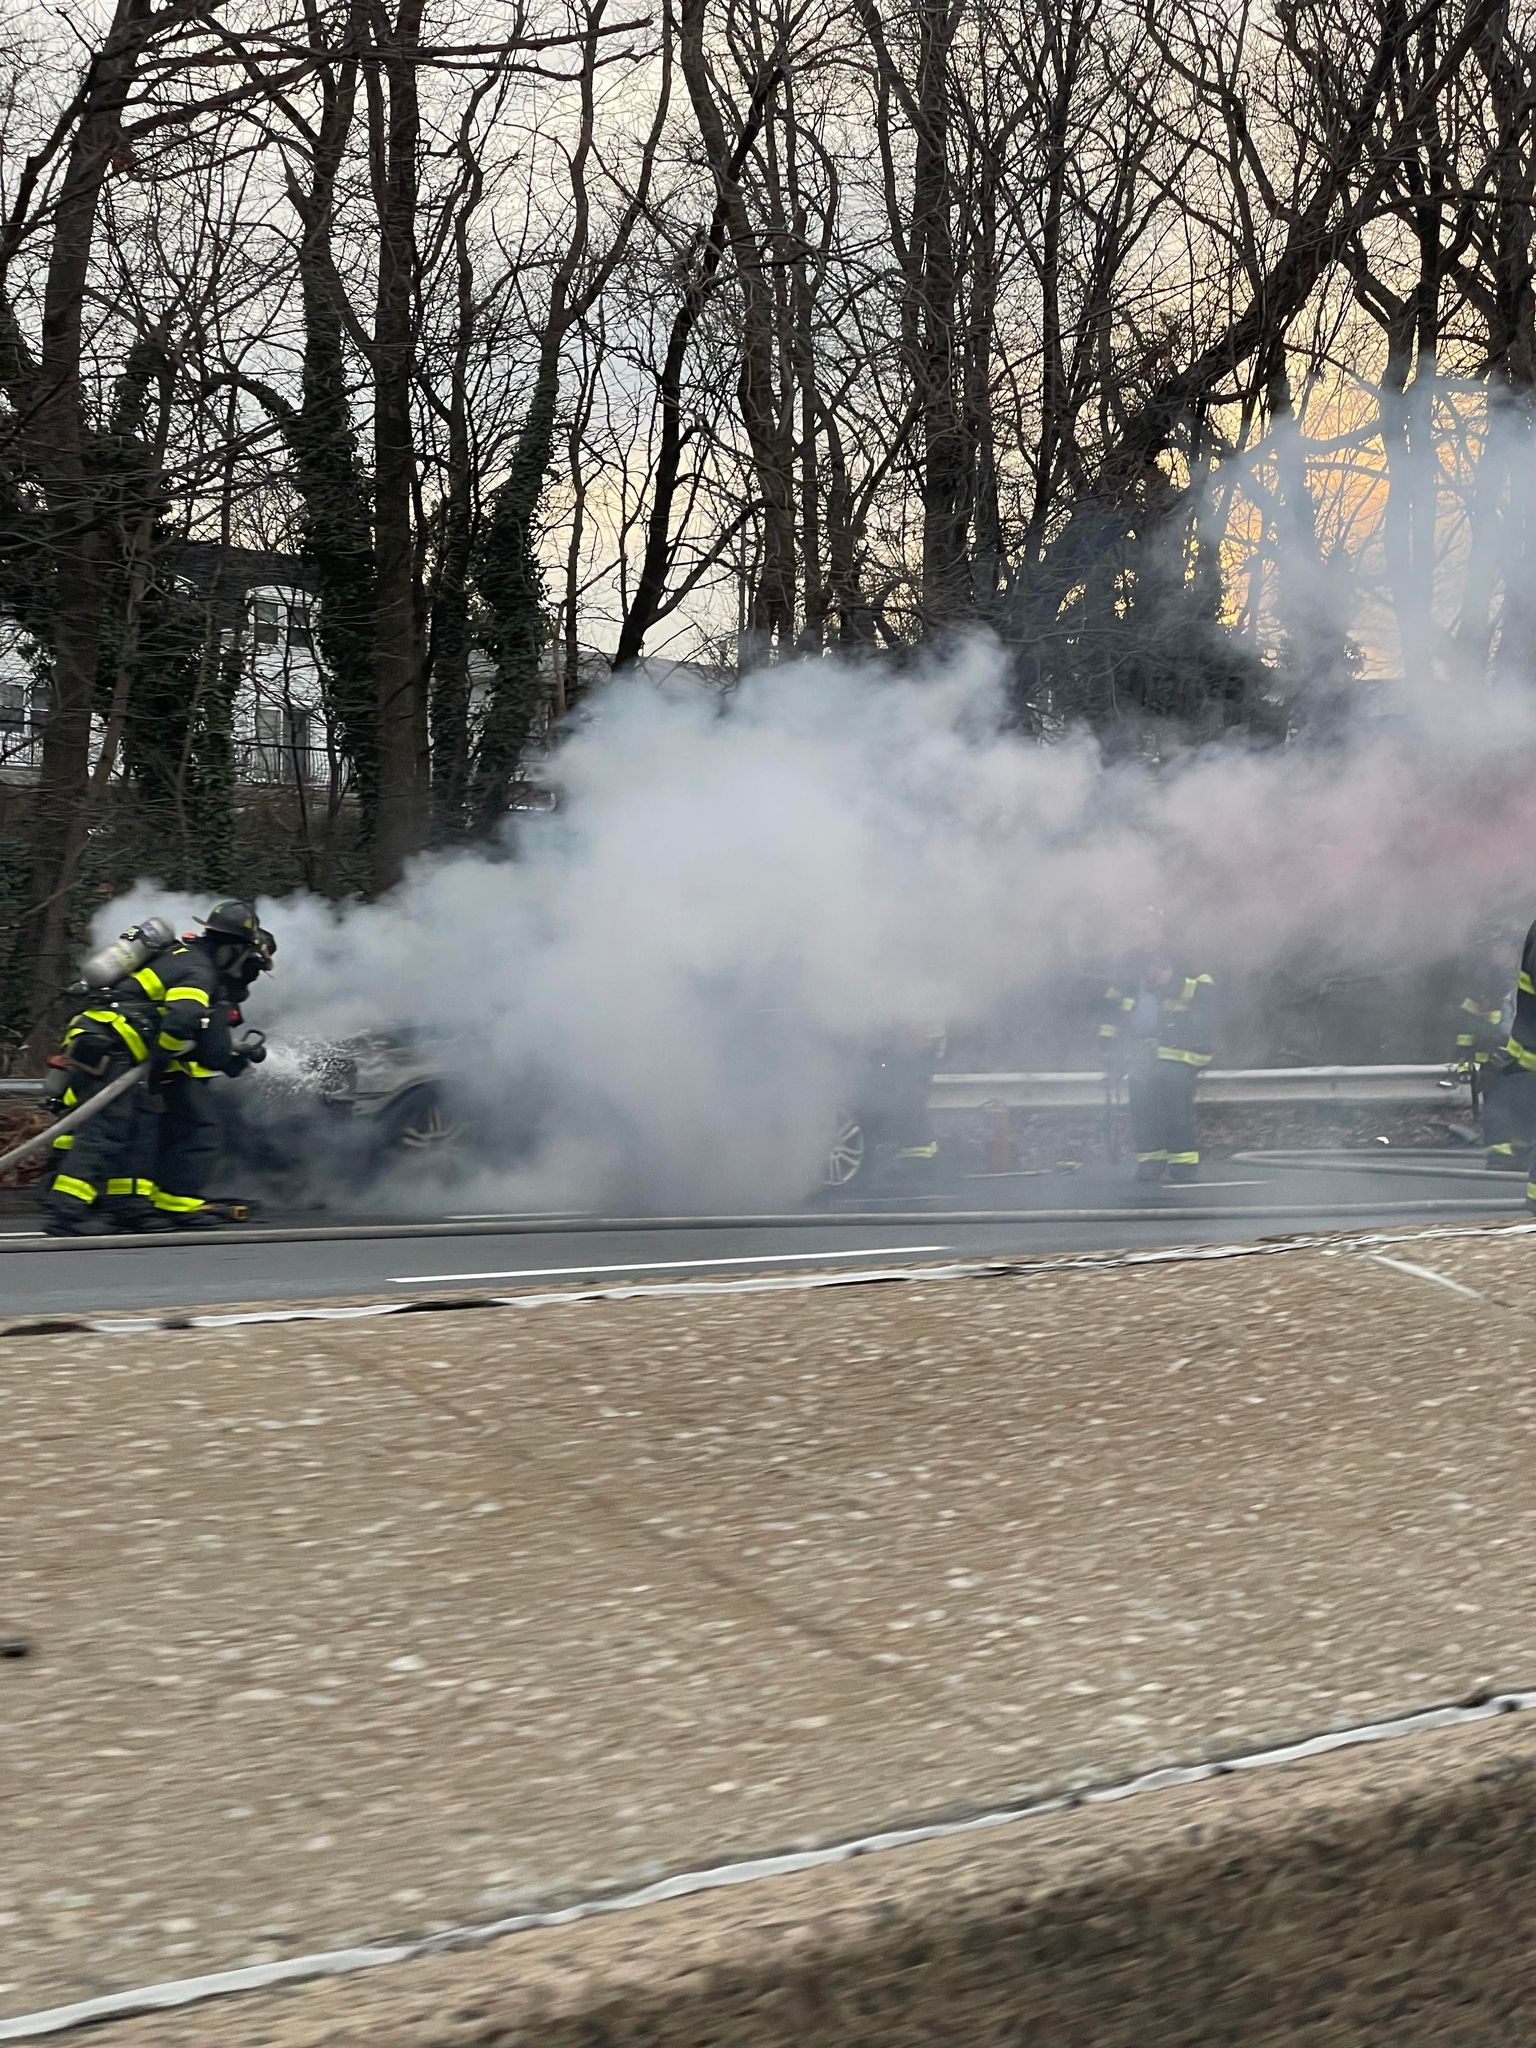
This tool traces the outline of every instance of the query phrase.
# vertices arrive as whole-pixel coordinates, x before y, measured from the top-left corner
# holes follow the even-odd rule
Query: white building
[[[192,542],[178,549],[175,567],[186,589],[212,606],[225,646],[238,633],[241,647],[241,675],[232,707],[236,783],[246,788],[302,786],[319,790],[344,789],[347,770],[327,718],[323,684],[314,649],[314,627],[301,567],[292,556]],[[37,775],[48,700],[34,651],[20,627],[0,614],[0,781],[25,782]],[[662,660],[640,664],[644,677],[659,685],[681,681],[718,691],[723,678],[698,664]],[[471,654],[471,718],[489,690],[495,670],[483,653]],[[609,673],[607,656],[583,647],[578,658],[580,689],[591,689]],[[545,649],[551,707],[556,699],[558,649]],[[106,719],[97,719],[97,755],[105,743]],[[549,740],[548,722],[537,738],[540,750]]]
[[[296,566],[281,556],[232,549],[222,558],[215,547],[194,543],[183,548],[177,565],[185,589],[213,605],[224,646],[238,633],[242,650],[242,673],[233,704],[233,740],[237,781],[248,786],[326,784],[343,772],[326,730],[320,674],[315,662],[307,594],[300,581],[276,580],[277,575]],[[0,615],[0,780],[26,782],[38,773],[49,695],[37,650],[17,623]],[[107,718],[96,718],[96,759],[106,742]]]

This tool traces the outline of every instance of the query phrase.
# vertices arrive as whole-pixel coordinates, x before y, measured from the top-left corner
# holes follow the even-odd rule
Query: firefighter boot
[[[235,1224],[243,1224],[252,1220],[252,1206],[243,1200],[201,1200],[196,1208],[188,1210],[160,1211],[140,1226],[146,1233],[173,1233],[207,1231]]]
[[[95,1210],[87,1210],[79,1214],[67,1214],[55,1209],[48,1209],[41,1227],[42,1234],[56,1238],[80,1238],[115,1234],[117,1226],[105,1215]]]

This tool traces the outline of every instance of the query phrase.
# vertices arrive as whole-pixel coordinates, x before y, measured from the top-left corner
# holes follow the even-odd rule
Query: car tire
[[[374,1121],[374,1150],[381,1162],[389,1167],[428,1171],[449,1167],[462,1158],[468,1129],[448,1103],[443,1090],[429,1081],[412,1086],[382,1108]]]
[[[872,1148],[869,1134],[862,1118],[856,1112],[848,1111],[838,1117],[834,1136],[828,1146],[822,1162],[821,1191],[825,1199],[838,1198],[867,1178]]]

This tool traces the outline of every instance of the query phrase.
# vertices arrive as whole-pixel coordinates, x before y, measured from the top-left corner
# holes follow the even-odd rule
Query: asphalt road
[[[1091,1169],[1073,1175],[972,1179],[931,1203],[903,1202],[899,1213],[646,1221],[439,1212],[404,1218],[267,1217],[255,1233],[234,1229],[190,1243],[116,1239],[41,1246],[20,1213],[0,1221],[0,1314],[79,1313],[526,1291],[544,1284],[623,1284],[712,1279],[806,1268],[850,1271],[947,1256],[964,1259],[1220,1242],[1442,1219],[1477,1220],[1521,1213],[1519,1183],[1493,1184],[1477,1171],[1422,1171],[1394,1162],[1391,1171],[1327,1171],[1234,1162],[1213,1164],[1205,1181],[1189,1189],[1137,1189],[1125,1175]]]

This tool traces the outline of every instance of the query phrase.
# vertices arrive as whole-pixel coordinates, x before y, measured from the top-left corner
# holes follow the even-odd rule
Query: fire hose
[[[57,1138],[74,1130],[88,1121],[144,1079],[148,1072],[148,1062],[140,1062],[125,1071],[83,1103],[9,1151],[0,1155],[0,1173],[36,1153],[52,1146]]]

